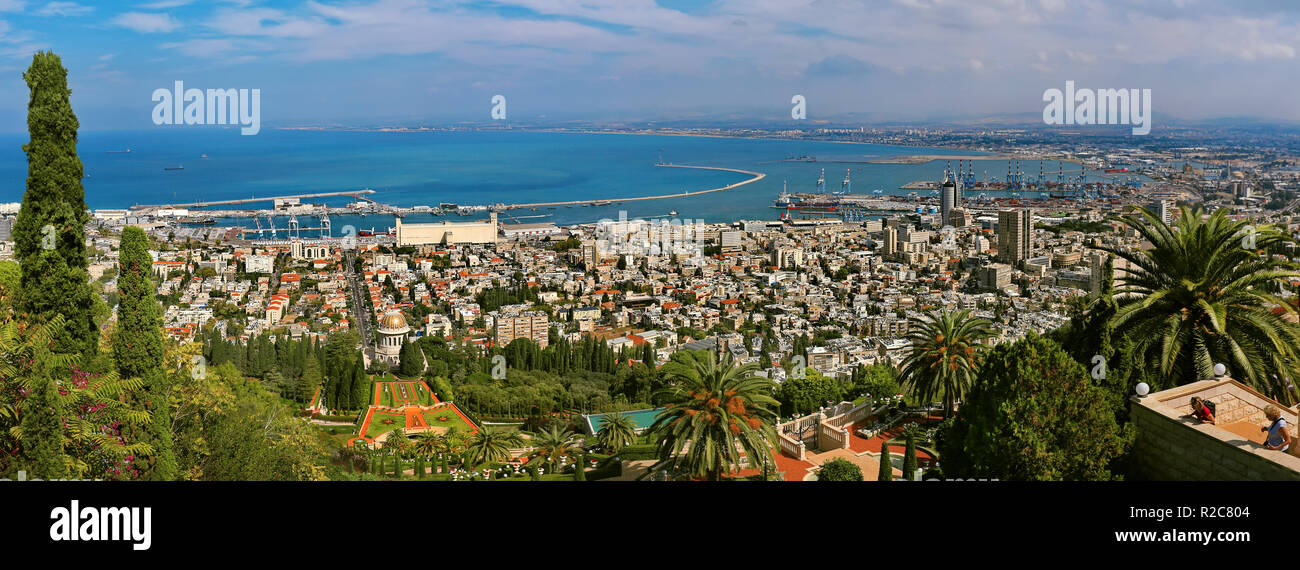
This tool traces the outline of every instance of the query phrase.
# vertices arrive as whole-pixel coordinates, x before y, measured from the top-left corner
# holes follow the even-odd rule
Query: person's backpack
[[[1217,418],[1216,406],[1214,402],[1207,400],[1202,400],[1203,404],[1207,408],[1211,415]]]

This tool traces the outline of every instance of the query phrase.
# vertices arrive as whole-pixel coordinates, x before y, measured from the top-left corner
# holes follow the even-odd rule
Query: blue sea
[[[504,131],[374,132],[284,130],[265,129],[256,136],[240,136],[235,128],[175,127],[138,132],[86,132],[81,135],[78,150],[86,169],[86,202],[92,209],[311,193],[374,189],[373,200],[398,206],[456,204],[475,205],[582,200],[605,200],[703,190],[741,181],[749,177],[738,173],[655,167],[658,160],[679,164],[727,167],[766,173],[766,179],[736,189],[697,196],[599,206],[511,211],[522,222],[553,221],[562,225],[617,218],[622,210],[630,218],[660,216],[675,210],[680,218],[718,222],[778,217],[771,204],[786,182],[791,192],[812,192],[824,167],[827,190],[839,191],[847,169],[852,171],[852,193],[908,194],[898,187],[910,181],[940,179],[945,161],[922,164],[866,164],[787,162],[791,156],[815,156],[820,161],[862,161],[909,155],[970,155],[967,151],[845,143],[682,136]],[[21,201],[26,176],[25,134],[0,135],[0,202]],[[1006,171],[1006,161],[988,160],[975,162],[976,177],[1002,178]],[[361,228],[391,226],[392,216],[371,216],[359,221],[335,220],[335,227],[356,222]],[[350,197],[310,199],[314,203],[345,204]],[[1055,180],[1056,162],[1044,163],[1049,179]],[[1038,164],[1023,164],[1026,173],[1037,174]],[[237,207],[270,208],[269,202]],[[433,216],[412,216],[407,221],[422,221]]]

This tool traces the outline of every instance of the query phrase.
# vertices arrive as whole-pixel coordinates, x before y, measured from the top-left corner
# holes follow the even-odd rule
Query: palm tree
[[[419,456],[427,459],[431,458],[439,452],[440,446],[440,436],[432,431],[425,431],[417,434],[413,449]]]
[[[562,430],[557,424],[553,424],[545,430],[532,437],[528,442],[536,448],[529,455],[529,464],[536,460],[547,466],[552,473],[563,457],[572,456],[574,446],[574,437],[572,432],[566,428]]]
[[[1229,219],[1225,208],[1207,216],[1199,209],[1182,208],[1179,220],[1169,225],[1148,209],[1138,207],[1132,214],[1117,218],[1151,244],[1150,249],[1138,250],[1109,245],[1093,246],[1128,262],[1124,275],[1117,280],[1114,292],[1118,307],[1111,321],[1117,336],[1131,342],[1138,355],[1170,383],[1180,384],[1210,377],[1215,363],[1224,363],[1239,380],[1291,400],[1285,379],[1296,377],[1300,360],[1300,328],[1295,324],[1298,308],[1275,294],[1300,276],[1300,265],[1276,254],[1297,243],[1294,238],[1271,226],[1251,227],[1246,221]]]
[[[404,456],[411,450],[411,444],[403,428],[399,428],[390,432],[384,442],[384,448],[395,455]]]
[[[912,344],[912,350],[904,360],[901,375],[905,388],[921,401],[933,401],[937,396],[942,400],[945,417],[951,416],[957,402],[972,388],[978,371],[980,342],[994,336],[991,322],[982,318],[972,318],[970,311],[929,310],[912,322],[908,337]]]
[[[465,462],[470,465],[477,465],[485,463],[498,463],[506,461],[510,458],[509,448],[522,445],[522,439],[514,431],[496,430],[483,426],[471,441],[465,451]]]
[[[623,448],[634,443],[636,439],[636,426],[632,417],[619,412],[605,414],[600,430],[596,435],[596,441],[604,449],[616,453]]]
[[[661,467],[681,468],[693,476],[715,481],[724,473],[739,470],[742,466],[742,453],[752,467],[772,460],[771,452],[776,436],[773,426],[779,404],[772,396],[774,385],[771,380],[754,374],[758,369],[756,362],[737,366],[729,353],[719,362],[712,351],[678,351],[660,370],[668,384],[656,394],[658,401],[668,402],[650,429],[656,436]]]

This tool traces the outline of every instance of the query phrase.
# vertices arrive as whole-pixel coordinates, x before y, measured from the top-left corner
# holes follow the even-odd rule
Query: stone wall
[[[1131,456],[1136,478],[1165,480],[1300,480],[1300,457],[1266,448],[1217,425],[1206,424],[1190,417],[1189,397],[1196,395],[1216,402],[1221,422],[1254,421],[1259,414],[1259,423],[1264,423],[1260,409],[1271,401],[1248,388],[1229,379],[1203,381],[1143,397],[1130,398],[1131,419],[1137,429],[1137,438]],[[1289,422],[1295,420],[1296,412],[1278,405]],[[1293,437],[1292,450],[1300,450]]]

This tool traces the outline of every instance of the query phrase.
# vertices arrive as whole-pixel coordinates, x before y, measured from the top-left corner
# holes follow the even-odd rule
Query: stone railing
[[[805,460],[806,446],[801,442],[795,440],[784,433],[778,432],[778,441],[781,452],[787,455],[795,458],[801,461]]]
[[[862,428],[856,431],[858,436],[868,439],[875,437],[881,433],[895,426],[908,415],[907,413],[899,412],[892,414],[882,421],[878,421],[874,425]],[[878,417],[886,411],[887,407],[883,406],[872,413]]]
[[[1134,468],[1143,478],[1155,480],[1300,480],[1300,446],[1294,438],[1294,421],[1300,418],[1295,411],[1249,387],[1227,377],[1200,381],[1144,396],[1131,396],[1130,401],[1130,418],[1138,433],[1132,452]],[[1263,445],[1264,434],[1259,427],[1268,423],[1263,417],[1263,409],[1273,405],[1288,422],[1293,438],[1288,452],[1272,450]],[[1217,424],[1204,423],[1191,416],[1189,400],[1193,395],[1217,403]]]
[[[850,445],[850,437],[847,429],[835,427],[828,422],[823,422],[818,427],[820,449],[847,449]]]
[[[851,439],[847,427],[871,414],[870,404],[855,405],[846,401],[823,409],[818,412],[799,417],[776,425],[780,449],[786,455],[806,461],[807,445],[789,434],[796,432],[805,432],[809,430],[816,430],[819,449],[844,449],[850,446]]]
[[[850,426],[859,421],[876,413],[871,407],[871,402],[855,406],[850,402],[844,402],[838,405],[834,409],[840,410],[835,414],[828,414],[829,418],[824,421],[838,428]]]

